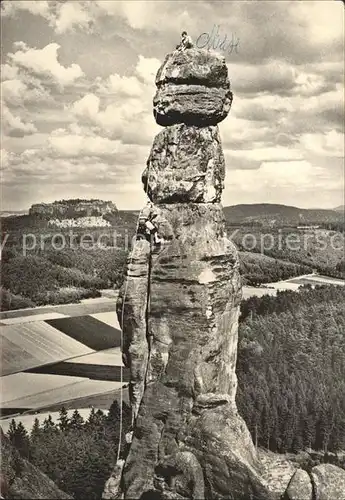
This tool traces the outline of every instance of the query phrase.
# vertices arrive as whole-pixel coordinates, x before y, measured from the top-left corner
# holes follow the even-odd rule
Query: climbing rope
[[[120,382],[121,386],[120,391],[120,412],[119,435],[119,440],[117,454],[116,462],[118,463],[120,459],[121,450],[122,442],[123,418],[123,362],[121,362],[120,369]],[[120,348],[122,354],[123,352],[123,335],[124,313],[125,303],[128,287],[129,280],[127,275],[125,286],[124,293],[122,301],[121,322],[121,327]],[[135,237],[138,233],[141,215],[145,207],[140,211],[138,216],[135,233]],[[149,174],[149,170],[150,166],[148,166],[146,188],[145,193],[148,198]],[[127,269],[129,269],[132,263],[133,257],[132,253]]]

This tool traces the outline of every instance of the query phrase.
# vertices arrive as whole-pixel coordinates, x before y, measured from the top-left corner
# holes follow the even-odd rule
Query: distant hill
[[[344,213],[345,211],[345,205],[341,205],[333,209],[335,211]]]
[[[321,209],[303,209],[291,206],[276,204],[241,204],[232,206],[224,207],[224,213],[228,223],[256,223],[262,225],[280,224],[297,225],[303,225],[333,222],[344,222],[344,215],[340,211]]]
[[[12,212],[2,212],[2,218],[3,229],[16,229],[32,227],[46,227],[55,225],[61,227],[73,227],[72,219],[81,219],[75,225],[79,227],[107,226],[116,227],[123,226],[127,227],[136,225],[139,210],[119,210],[112,201],[72,199],[58,201],[48,204],[43,203],[32,205],[27,216],[24,211]],[[228,224],[254,224],[259,226],[286,225],[298,226],[331,223],[344,223],[344,206],[340,206],[333,210],[321,209],[306,209],[278,204],[261,203],[263,204],[242,204],[224,207],[224,213]],[[104,219],[107,223],[99,222],[92,224],[94,218]],[[82,218],[90,220],[84,223]],[[61,222],[55,224],[56,220]]]
[[[96,199],[66,199],[51,203],[41,203],[32,205],[29,211],[29,215],[32,216],[48,219],[63,219],[87,217],[96,217],[111,213],[117,213],[117,207],[113,202]]]
[[[1,221],[2,231],[5,233],[11,231],[20,232],[24,230],[33,229],[47,229],[55,227],[64,228],[76,227],[77,228],[90,227],[101,228],[112,227],[117,229],[121,232],[122,229],[135,230],[138,217],[140,211],[120,210],[103,213],[105,214],[98,216],[83,216],[79,215],[69,216],[70,213],[64,216],[54,217],[43,215],[32,214],[28,215],[14,215],[2,217]]]
[[[24,209],[26,210],[15,210],[9,211],[11,210],[6,210],[0,211],[0,217],[18,216],[22,215],[26,215],[28,214],[28,210]]]

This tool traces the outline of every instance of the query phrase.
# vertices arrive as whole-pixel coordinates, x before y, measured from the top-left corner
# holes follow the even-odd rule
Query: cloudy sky
[[[237,53],[225,54],[234,96],[231,113],[220,127],[227,167],[226,188],[223,194],[223,204],[270,202],[307,207],[331,208],[344,203],[344,26],[343,3],[337,0],[319,1],[145,1],[2,1],[1,95],[2,99],[2,210],[26,209],[33,203],[72,197],[94,197],[114,201],[120,209],[138,209],[146,202],[140,179],[154,136],[161,128],[154,123],[151,100],[155,92],[154,77],[166,54],[175,48],[182,30],[186,29],[194,40],[218,24],[220,35],[239,40]]]

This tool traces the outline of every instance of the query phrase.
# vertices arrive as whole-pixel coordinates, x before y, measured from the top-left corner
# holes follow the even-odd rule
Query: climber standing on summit
[[[176,47],[176,51],[183,51],[186,49],[193,48],[194,46],[194,45],[191,38],[187,33],[186,31],[183,31],[181,35],[181,42]]]

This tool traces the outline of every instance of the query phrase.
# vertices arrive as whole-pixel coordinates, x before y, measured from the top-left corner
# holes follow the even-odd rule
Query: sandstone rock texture
[[[115,499],[119,500],[123,498],[123,493],[121,487],[121,479],[123,471],[124,464],[124,460],[120,459],[117,463],[114,469],[110,478],[106,482],[102,496],[102,500]]]
[[[314,500],[345,500],[345,470],[332,464],[322,464],[312,468],[311,476],[314,487]]]
[[[181,123],[200,126],[215,125],[226,118],[229,112],[233,98],[227,73],[227,68],[224,57],[204,50],[196,49],[189,49],[183,52],[174,52],[168,55],[158,73],[156,79],[157,91],[153,101],[154,107],[154,114],[156,121],[159,125],[166,126]]]
[[[132,422],[136,418],[144,390],[149,350],[146,328],[148,300],[148,290],[150,247],[150,243],[143,239],[137,240],[129,257],[127,269],[126,283],[120,292],[117,304],[117,312],[119,323],[123,333],[122,359],[125,366],[129,368],[130,374],[129,395],[132,411]]]
[[[156,136],[147,165],[142,177],[144,188],[152,202],[157,203],[193,202],[197,203],[220,202],[225,179],[225,163],[218,128],[214,126],[204,127],[188,126],[183,123],[166,128]]]
[[[236,367],[238,324],[241,287],[237,249],[226,236],[221,200],[225,172],[224,159],[217,123],[226,117],[230,109],[232,96],[224,58],[214,53],[195,49],[168,55],[156,78],[157,93],[154,99],[155,116],[158,123],[166,127],[155,137],[142,180],[151,202],[144,208],[145,216],[151,217],[164,243],[157,245],[142,237],[138,239],[129,257],[125,281],[119,297],[117,312],[124,336],[123,349],[124,362],[131,374],[130,391],[133,425],[133,436],[120,481],[118,470],[107,484],[106,498],[139,498],[268,500],[272,497],[261,477],[260,464],[249,431],[237,411],[235,400],[237,386]]]
[[[297,469],[290,481],[287,488],[285,495],[285,500],[313,500],[313,490],[311,480],[308,473],[302,469]]]

